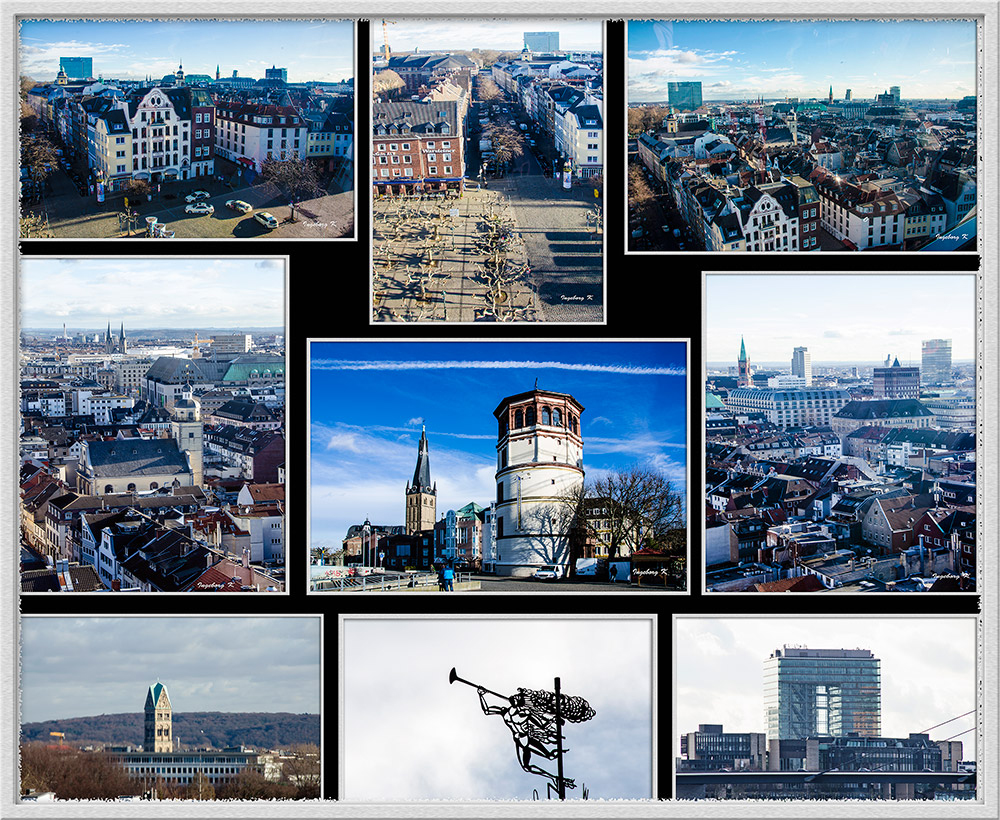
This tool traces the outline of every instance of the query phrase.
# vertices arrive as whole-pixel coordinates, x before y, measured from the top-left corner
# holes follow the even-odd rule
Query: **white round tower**
[[[583,442],[580,430],[580,415],[585,408],[569,394],[537,389],[505,398],[493,413],[498,420],[496,534],[496,572],[500,575],[527,576],[544,565],[560,565],[567,573],[570,560],[570,536],[575,508],[571,500],[581,489],[584,481]]]

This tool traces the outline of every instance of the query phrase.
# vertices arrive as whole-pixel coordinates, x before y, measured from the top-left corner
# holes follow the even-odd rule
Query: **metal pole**
[[[565,800],[565,783],[563,775],[562,721],[561,712],[561,700],[560,677],[554,678],[555,704],[555,709],[557,736],[557,787],[560,800]]]

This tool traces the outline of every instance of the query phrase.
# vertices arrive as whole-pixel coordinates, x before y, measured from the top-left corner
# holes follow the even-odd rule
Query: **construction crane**
[[[395,24],[395,21],[388,21],[383,18],[382,22],[384,45],[384,57],[387,63],[391,55],[391,50],[388,42],[387,31],[387,25],[391,25]]]
[[[65,746],[65,733],[53,731],[49,733],[51,737],[58,737],[60,746]]]

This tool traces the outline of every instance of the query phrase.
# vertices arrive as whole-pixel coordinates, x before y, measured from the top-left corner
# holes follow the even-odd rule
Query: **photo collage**
[[[997,349],[997,4],[919,5],[912,15],[844,14],[813,4],[796,13],[685,14],[669,5],[604,11],[585,4],[341,9],[256,13],[224,3],[210,14],[53,14],[22,1],[1,23],[19,85],[4,92],[18,230],[4,246],[4,537],[18,543],[19,566],[5,560],[3,743],[3,816],[461,817],[997,817],[997,627]]]

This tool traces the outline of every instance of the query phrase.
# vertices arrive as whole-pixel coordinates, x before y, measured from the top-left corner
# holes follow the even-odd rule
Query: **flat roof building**
[[[814,649],[786,646],[774,651],[764,663],[764,696],[768,739],[785,739],[824,736],[837,737],[856,732],[867,737],[878,737],[881,731],[880,684],[880,661],[868,649]]]

